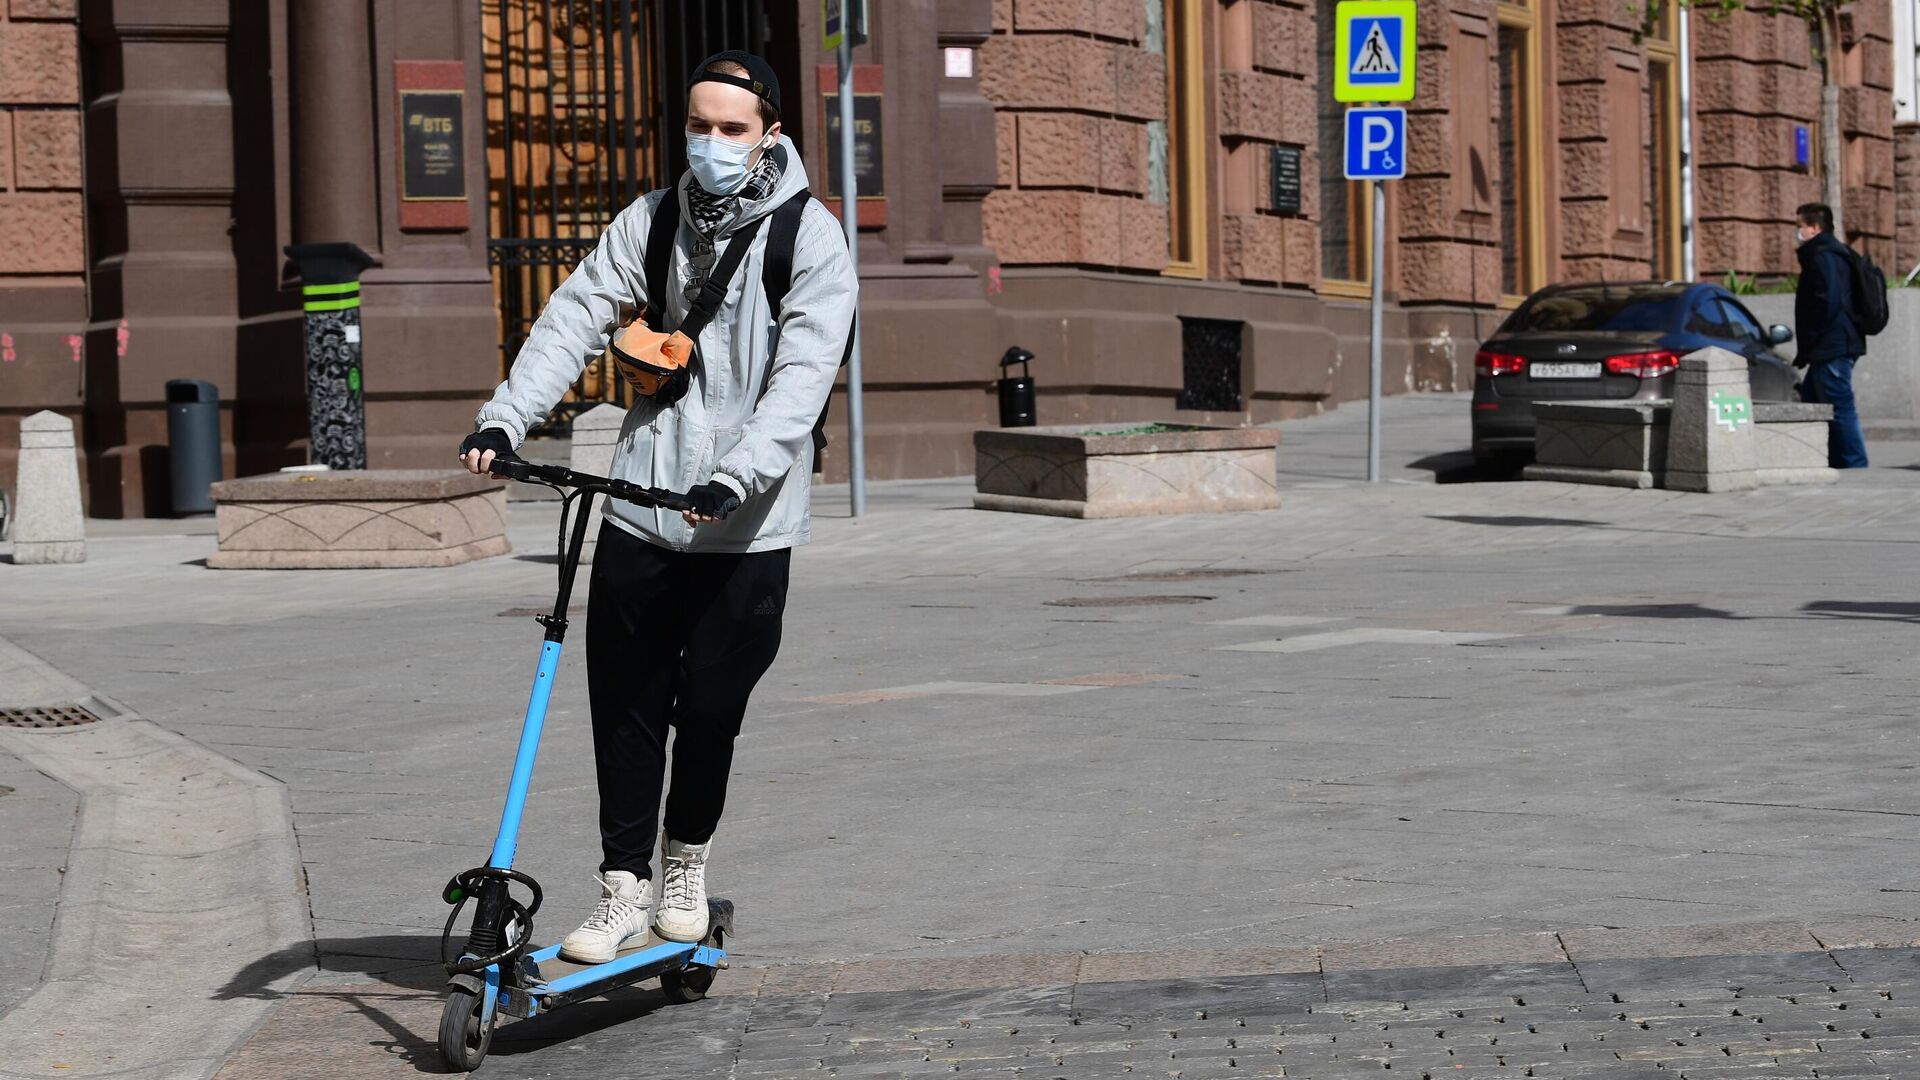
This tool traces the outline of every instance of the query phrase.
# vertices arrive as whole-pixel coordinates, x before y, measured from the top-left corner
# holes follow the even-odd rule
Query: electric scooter
[[[669,999],[682,1003],[700,1000],[729,961],[722,945],[734,932],[733,904],[725,899],[709,899],[709,935],[698,943],[665,942],[650,931],[621,948],[614,960],[596,965],[575,964],[559,958],[559,945],[530,950],[533,917],[541,906],[543,892],[535,879],[513,868],[518,833],[566,631],[569,602],[590,520],[591,497],[597,493],[643,506],[682,511],[689,508],[683,495],[513,458],[492,462],[492,475],[551,487],[561,492],[559,593],[552,614],[536,617],[546,631],[495,845],[487,864],[453,876],[441,897],[453,907],[442,934],[442,955],[449,973],[449,992],[439,1026],[438,1045],[443,1062],[457,1072],[477,1069],[487,1055],[498,1017],[528,1018],[656,976]],[[457,956],[448,949],[456,923],[470,901],[475,906],[472,923]],[[526,891],[525,901],[513,893],[516,884]]]

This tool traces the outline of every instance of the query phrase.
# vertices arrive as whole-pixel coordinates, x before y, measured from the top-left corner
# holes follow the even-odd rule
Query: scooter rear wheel
[[[465,989],[456,988],[451,990],[444,1006],[439,1031],[438,1046],[443,1062],[452,1070],[464,1072],[477,1069],[487,1055],[493,1035],[497,1014],[483,1017],[484,1003],[482,996]]]
[[[713,983],[717,973],[714,968],[697,965],[693,965],[681,970],[663,973],[661,977],[661,987],[666,996],[675,1003],[687,1004],[703,1000]]]

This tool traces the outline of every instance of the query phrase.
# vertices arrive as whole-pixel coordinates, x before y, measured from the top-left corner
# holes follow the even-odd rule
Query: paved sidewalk
[[[1914,935],[1914,714],[1920,599],[1908,585],[1920,518],[1920,444],[1874,444],[1877,467],[1833,486],[1701,496],[1542,484],[1435,483],[1422,461],[1458,452],[1459,401],[1394,400],[1387,485],[1362,485],[1364,409],[1287,425],[1281,456],[1293,483],[1273,513],[1086,523],[971,511],[964,482],[874,484],[868,518],[846,519],[843,488],[820,493],[815,545],[798,555],[786,643],[747,720],[713,870],[716,889],[741,903],[741,970],[901,964],[903,983],[847,993],[922,994],[943,964],[1155,951],[1178,959],[1156,982],[1221,951],[1315,949],[1379,939],[1564,935],[1592,926],[1856,925],[1844,943],[1906,944]],[[0,567],[0,630],[145,715],[287,786],[322,971],[305,990],[360,1018],[352,1028],[305,996],[276,1014],[253,1047],[376,1048],[400,1072],[432,1023],[435,947],[445,878],[486,858],[540,632],[519,610],[551,603],[554,507],[519,502],[510,513],[516,556],[438,571],[207,572],[211,539],[197,523],[120,523],[96,531],[84,567]],[[523,863],[549,890],[538,936],[558,934],[590,904],[595,848],[583,671],[577,634],[563,666],[522,843]],[[547,1076],[633,1058],[680,1046],[725,1055],[738,996],[559,1044],[531,1058]],[[259,955],[225,993],[244,998],[312,969],[313,951]],[[639,992],[567,1014],[588,1025],[634,1017],[658,999]],[[1057,975],[1014,983],[1058,1006]],[[897,1017],[940,1000],[898,997]],[[762,981],[749,996],[769,1003],[785,992]],[[1445,983],[1432,962],[1400,965]]]
[[[0,967],[0,1015],[5,1013],[38,984],[42,977],[61,882],[78,807],[77,795],[9,754],[0,751],[0,818],[7,825],[0,833],[0,955],[7,959]]]
[[[1328,945],[1318,949],[1231,949],[1178,953],[1026,954],[943,962],[874,962],[725,973],[715,998],[689,1006],[670,1006],[655,989],[633,989],[498,1030],[481,1078],[722,1077],[751,1078],[956,1076],[1080,1080],[1128,1075],[1201,1078],[1288,1077],[1339,1080],[1376,1076],[1609,1078],[1613,1080],[1730,1080],[1742,1077],[1909,1077],[1920,1069],[1920,949],[1846,946],[1847,930],[1772,924],[1657,933],[1612,930]],[[438,995],[403,985],[318,980],[305,986],[225,1068],[216,1080],[299,1080],[432,1071]]]

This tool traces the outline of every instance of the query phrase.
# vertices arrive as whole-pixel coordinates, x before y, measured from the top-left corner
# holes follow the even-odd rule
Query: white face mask
[[[749,174],[748,162],[755,150],[760,149],[764,141],[744,145],[717,135],[703,135],[689,133],[686,137],[689,165],[702,189],[714,195],[733,195],[743,186]]]

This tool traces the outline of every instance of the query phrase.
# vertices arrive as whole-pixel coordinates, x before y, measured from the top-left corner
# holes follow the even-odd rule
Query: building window
[[[1545,280],[1544,213],[1541,167],[1539,51],[1537,47],[1538,19],[1531,0],[1526,4],[1500,4],[1498,43],[1498,146],[1502,248],[1502,288],[1508,298],[1522,298],[1541,286]]]
[[[1318,136],[1320,231],[1322,292],[1365,294],[1365,287],[1370,281],[1370,185],[1347,180],[1343,174],[1345,105],[1333,101],[1331,91],[1316,94],[1319,103]],[[1334,81],[1336,13],[1337,3],[1327,0],[1317,8],[1318,75],[1321,87],[1331,88]]]
[[[1171,275],[1205,278],[1208,243],[1206,191],[1206,68],[1202,27],[1203,11],[1201,0],[1146,0],[1150,7],[1164,3],[1162,28],[1168,80],[1168,113],[1164,153],[1169,211],[1170,260],[1165,272]]]
[[[1648,153],[1650,211],[1648,218],[1651,228],[1651,266],[1655,279],[1676,280],[1682,275],[1679,106],[1674,4],[1667,4],[1647,41],[1648,59],[1647,103],[1649,142]]]

